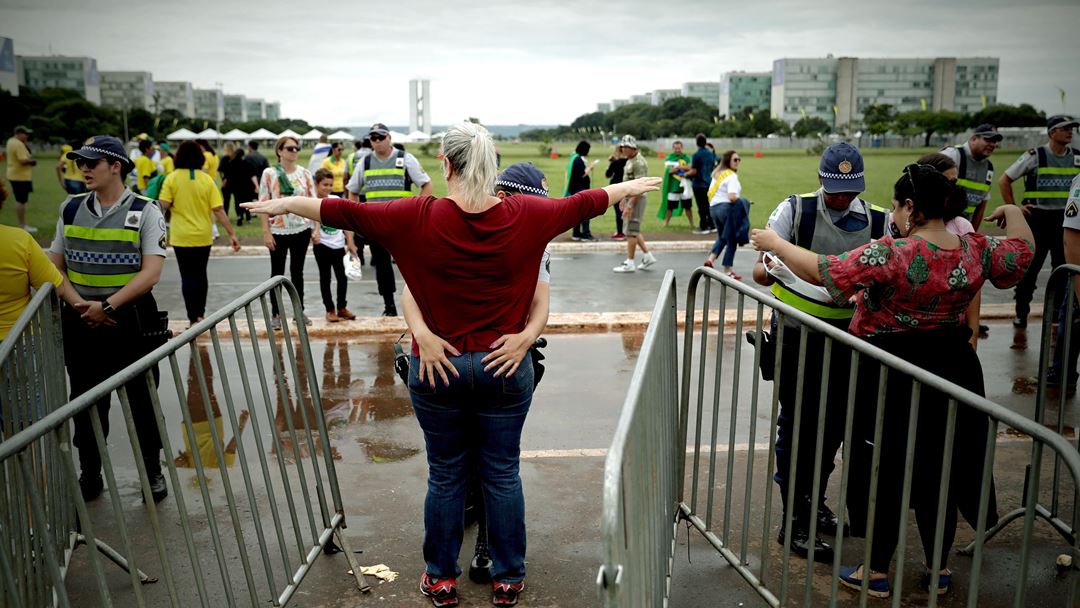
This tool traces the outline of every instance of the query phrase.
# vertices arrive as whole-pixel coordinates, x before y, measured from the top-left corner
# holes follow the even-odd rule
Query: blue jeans
[[[733,265],[735,253],[737,249],[736,234],[736,226],[728,226],[726,221],[736,203],[721,203],[710,206],[710,214],[714,224],[718,229],[717,238],[712,248],[712,253],[718,257],[723,252],[722,266],[728,268]]]
[[[455,578],[461,574],[458,560],[464,533],[464,512],[467,481],[471,472],[477,469],[482,484],[489,536],[493,580],[512,583],[524,580],[526,541],[524,499],[519,470],[521,432],[531,403],[533,388],[533,367],[529,353],[512,376],[495,378],[492,371],[485,372],[481,360],[487,352],[469,352],[449,359],[461,378],[450,377],[449,387],[438,381],[436,389],[418,379],[419,358],[410,356],[408,384],[415,414],[424,433],[429,467],[428,490],[425,502],[425,534],[423,550],[428,574],[436,578]]]

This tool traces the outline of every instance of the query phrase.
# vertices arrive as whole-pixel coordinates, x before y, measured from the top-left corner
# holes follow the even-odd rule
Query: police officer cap
[[[830,145],[822,155],[819,166],[819,176],[825,191],[830,194],[839,193],[859,193],[865,191],[864,164],[860,151],[854,146],[845,142]]]
[[[980,137],[988,141],[995,142],[999,142],[1003,139],[1003,135],[999,133],[994,125],[987,123],[978,125],[974,130],[973,135]]]
[[[548,197],[548,186],[544,173],[530,162],[521,162],[510,165],[500,174],[495,182],[496,186],[501,186],[527,194],[544,197]]]
[[[65,155],[70,161],[79,158],[92,160],[105,158],[108,162],[120,161],[123,169],[129,172],[134,169],[134,163],[127,155],[121,141],[115,137],[104,135],[100,135],[89,138],[80,149],[69,152]]]
[[[1062,128],[1071,129],[1080,126],[1080,122],[1067,115],[1055,115],[1047,118],[1047,130],[1049,131],[1055,129]]]

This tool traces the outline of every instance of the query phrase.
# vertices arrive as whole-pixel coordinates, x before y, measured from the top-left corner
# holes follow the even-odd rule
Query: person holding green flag
[[[672,146],[672,152],[668,154],[665,160],[665,173],[661,200],[667,201],[667,206],[661,205],[658,211],[657,217],[664,220],[664,227],[668,226],[673,215],[678,216],[685,211],[692,231],[694,227],[692,204],[692,190],[686,179],[686,174],[692,167],[692,158],[683,152],[683,145],[681,141],[675,141]]]
[[[591,180],[590,173],[599,161],[588,162],[587,156],[591,149],[590,142],[582,140],[578,143],[575,149],[575,153],[570,157],[567,168],[564,196],[569,196],[591,188]],[[587,218],[573,228],[572,241],[597,241],[598,239],[593,236],[590,229],[589,220]]]

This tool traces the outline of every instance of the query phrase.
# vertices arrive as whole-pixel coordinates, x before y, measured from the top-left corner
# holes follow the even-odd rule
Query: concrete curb
[[[545,333],[602,333],[632,330],[642,331],[648,327],[651,312],[614,312],[592,313],[551,313]],[[312,325],[306,329],[309,336],[323,338],[365,336],[386,336],[395,337],[407,331],[407,327],[402,317],[359,317],[354,321],[331,323],[322,318],[312,318]],[[1008,320],[1013,318],[1014,309],[1012,304],[987,304],[982,307],[982,318],[986,320]],[[756,323],[756,310],[750,309],[743,312],[743,327],[748,330],[753,329]],[[725,329],[733,332],[737,322],[736,310],[726,310],[724,318]],[[169,327],[176,336],[185,331],[188,326],[186,321],[172,320]],[[246,321],[237,318],[237,328],[242,337],[250,336]],[[1034,305],[1030,316],[1034,319],[1042,319],[1042,306]],[[258,335],[263,338],[266,334],[265,324],[257,320],[255,326]],[[679,310],[677,317],[679,327],[685,327],[685,310]],[[230,335],[227,324],[222,322],[219,326],[219,334],[225,336]],[[718,319],[712,319],[709,324],[712,328],[718,325]]]
[[[548,251],[552,253],[620,253],[626,251],[626,243],[621,241],[578,242],[559,242],[551,242],[548,246]],[[713,240],[701,241],[657,241],[648,243],[650,250],[660,252],[708,252],[712,246]],[[210,256],[215,257],[269,257],[269,253],[264,246],[247,245],[241,247],[240,251],[234,252],[229,246],[212,246]]]

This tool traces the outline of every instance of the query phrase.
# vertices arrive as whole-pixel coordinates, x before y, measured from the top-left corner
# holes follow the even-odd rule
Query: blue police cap
[[[544,173],[530,162],[519,162],[509,166],[497,177],[496,186],[502,186],[506,188],[516,190],[522,193],[538,196],[548,197],[548,186]]]
[[[830,193],[860,193],[865,191],[864,164],[861,154],[855,146],[845,142],[830,145],[822,155],[819,166],[819,173],[825,192]]]
[[[121,141],[115,137],[104,135],[100,135],[89,138],[80,149],[69,152],[65,156],[70,160],[81,158],[92,160],[103,158],[111,162],[119,161],[125,170],[130,171],[134,169],[134,163],[128,156]]]

